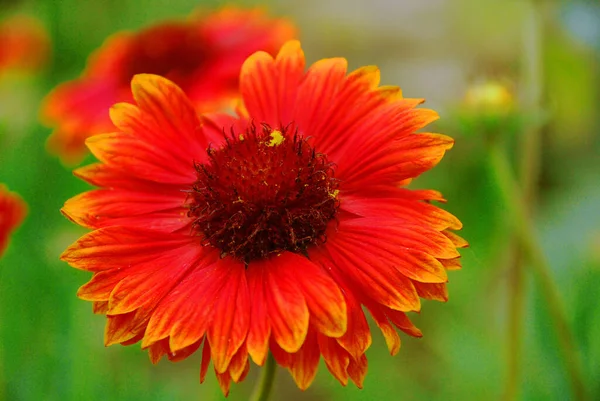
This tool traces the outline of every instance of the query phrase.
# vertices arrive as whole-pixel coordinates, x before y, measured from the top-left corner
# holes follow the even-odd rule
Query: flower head
[[[74,267],[93,272],[93,279],[78,290],[79,297],[94,302],[95,312],[107,314],[106,344],[140,342],[155,363],[164,355],[175,361],[185,358],[202,346],[201,380],[205,376],[210,360],[225,394],[232,382],[242,381],[249,369],[248,357],[261,366],[270,350],[279,364],[288,368],[300,388],[306,389],[314,378],[321,355],[331,373],[345,386],[349,378],[360,388],[368,366],[365,353],[372,339],[362,305],[368,309],[384,335],[392,355],[399,351],[400,339],[395,327],[414,337],[422,335],[405,313],[420,310],[420,298],[446,301],[447,270],[460,268],[458,248],[467,244],[450,230],[462,228],[459,220],[430,203],[444,200],[437,191],[402,188],[412,179],[437,164],[454,142],[448,136],[415,132],[438,117],[432,110],[414,108],[423,100],[403,98],[397,87],[379,87],[379,70],[370,66],[348,73],[345,58],[319,60],[305,72],[305,57],[298,41],[286,42],[276,57],[259,51],[247,59],[241,70],[240,87],[243,100],[235,116],[209,113],[199,119],[183,91],[170,81],[154,75],[137,75],[131,83],[136,104],[117,104],[110,114],[120,132],[89,137],[87,144],[100,163],[78,169],[76,175],[99,188],[66,201],[63,212],[70,220],[94,230],[69,247],[61,257]]]
[[[514,104],[514,97],[513,95],[506,85],[496,81],[486,81],[484,82],[478,83],[468,88],[464,101],[465,105],[473,111],[503,114],[510,110]]]
[[[40,68],[47,60],[50,46],[48,35],[40,22],[36,19],[32,17],[24,15],[15,15],[0,21],[0,57],[0,77],[7,71],[34,71]]]
[[[85,140],[88,136],[113,130],[108,113],[109,107],[118,102],[131,101],[130,81],[135,74],[148,73],[164,76],[181,87],[199,110],[204,111],[220,108],[238,94],[238,80],[240,68],[245,59],[255,51],[263,50],[273,54],[285,41],[295,37],[295,30],[291,23],[281,19],[270,19],[261,10],[243,10],[232,8],[225,8],[213,14],[195,14],[187,21],[166,22],[149,27],[136,33],[120,32],[111,37],[89,59],[86,69],[78,79],[61,84],[48,95],[42,108],[42,119],[55,130],[48,141],[48,149],[59,156],[66,162],[78,162],[85,154]]]
[[[9,238],[13,231],[21,224],[25,217],[27,212],[27,207],[24,201],[15,193],[9,191],[4,185],[0,184],[0,258],[8,246]]]

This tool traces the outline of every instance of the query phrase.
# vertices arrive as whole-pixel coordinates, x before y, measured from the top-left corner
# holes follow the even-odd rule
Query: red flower
[[[15,15],[0,21],[0,76],[7,71],[34,71],[40,68],[47,60],[50,48],[49,39],[45,30],[39,21],[32,17],[24,15]]]
[[[285,41],[295,37],[295,28],[288,22],[281,19],[269,19],[261,10],[240,10],[232,8],[226,8],[216,13],[208,15],[195,15],[188,21],[167,22],[150,27],[137,33],[118,33],[107,40],[105,44],[90,57],[87,67],[80,78],[60,85],[46,98],[42,110],[42,118],[47,124],[56,128],[48,141],[48,149],[67,163],[79,162],[85,154],[85,139],[91,135],[115,130],[108,117],[108,108],[118,102],[133,102],[129,85],[133,75],[140,73],[150,73],[164,76],[178,84],[201,111],[216,110],[238,95],[238,80],[240,68],[245,59],[255,51],[264,50],[274,54]]]
[[[319,60],[305,72],[305,58],[298,41],[287,42],[275,59],[263,51],[248,57],[241,70],[240,88],[245,108],[238,109],[238,118],[220,114],[205,115],[200,121],[182,90],[166,79],[151,75],[137,75],[131,84],[137,106],[122,103],[113,107],[110,115],[120,132],[94,136],[86,144],[101,163],[78,169],[76,175],[99,188],[67,201],[62,212],[74,222],[94,230],[69,247],[61,257],[75,267],[95,273],[92,280],[79,289],[78,297],[94,302],[94,311],[107,315],[106,344],[142,342],[155,363],[165,354],[170,360],[182,360],[202,346],[201,381],[211,359],[221,387],[227,395],[231,381],[242,381],[249,369],[248,356],[261,366],[270,350],[279,364],[289,369],[299,387],[305,390],[313,380],[321,355],[332,374],[345,386],[349,378],[360,388],[367,368],[365,353],[372,339],[361,305],[367,308],[382,331],[392,355],[401,347],[397,328],[412,336],[422,336],[404,312],[420,310],[420,298],[446,301],[447,270],[460,268],[458,248],[467,244],[449,230],[461,229],[459,219],[429,203],[443,200],[436,190],[409,190],[401,187],[439,162],[453,139],[437,134],[414,132],[437,118],[435,111],[415,108],[423,100],[403,98],[397,87],[380,87],[377,67],[364,67],[348,74],[345,58]]]
[[[9,191],[4,185],[0,184],[0,258],[8,246],[9,238],[13,231],[21,224],[25,217],[27,212],[27,207],[24,201],[15,193]]]

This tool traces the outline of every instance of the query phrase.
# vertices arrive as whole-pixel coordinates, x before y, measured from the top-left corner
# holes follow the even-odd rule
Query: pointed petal
[[[328,369],[335,378],[343,385],[347,385],[347,381],[348,377],[347,373],[347,369],[350,359],[351,359],[347,351],[342,348],[334,339],[319,334],[318,340],[319,348]]]
[[[458,258],[441,260],[440,261],[444,267],[448,270],[458,270],[462,268],[461,259],[459,256]]]
[[[378,151],[367,155],[355,154],[347,154],[347,160],[337,160],[342,167],[336,171],[336,175],[342,180],[349,183],[348,189],[361,191],[368,194],[370,185],[396,185],[403,180],[416,177],[438,164],[447,150],[452,148],[454,143],[453,139],[444,135],[427,133],[419,133],[410,135],[390,143],[385,146],[380,146]]]
[[[145,305],[156,305],[167,294],[173,289],[177,287],[181,280],[192,271],[198,268],[202,258],[206,256],[206,249],[196,246],[188,246],[176,250],[176,252],[167,252],[151,261],[140,263],[135,267],[135,272],[131,271],[115,286],[109,297],[109,314],[121,314],[133,311]]]
[[[114,316],[107,315],[107,320],[105,328],[105,332],[104,341],[106,347],[114,344],[126,342],[143,333],[144,331],[150,316],[150,311],[146,309],[141,309],[136,311]]]
[[[248,351],[255,363],[260,366],[264,364],[268,351],[271,328],[269,317],[268,307],[266,299],[266,291],[265,287],[266,283],[268,265],[261,263],[254,263],[247,271],[249,292],[251,301],[250,320],[250,325],[247,340],[247,345]]]
[[[306,300],[307,305],[310,312],[310,318],[311,324],[320,332],[331,337],[339,337],[345,333],[347,325],[346,306],[345,300],[339,287],[331,277],[321,267],[316,265],[305,257],[291,253],[280,256],[282,257],[281,263],[285,263],[292,266],[295,281],[301,289]]]
[[[200,130],[200,123],[193,105],[186,94],[174,83],[161,76],[149,74],[138,74],[131,80],[131,87],[133,96],[139,107],[120,104],[111,109],[111,118],[114,124],[122,130],[133,134],[144,140],[154,143],[163,143],[168,144],[171,151],[177,152],[176,155],[194,159],[199,157],[208,145]]]
[[[235,383],[239,382],[244,373],[249,369],[248,352],[244,343],[238,350],[232,358],[228,368],[228,371],[232,379]]]
[[[101,163],[95,163],[78,168],[73,171],[74,175],[94,186],[110,189],[118,189],[129,190],[134,188],[138,191],[150,193],[175,193],[187,188],[186,186],[176,185],[172,185],[169,183],[157,183],[152,181],[136,178],[130,175],[125,171],[115,169]]]
[[[392,265],[387,261],[381,259],[380,255],[372,252],[375,248],[371,246],[362,246],[346,236],[344,222],[340,222],[339,228],[335,236],[328,237],[328,241],[324,245],[331,256],[333,263],[331,267],[339,270],[341,275],[343,275],[365,294],[377,302],[396,310],[419,310],[420,302],[413,285],[411,281],[402,274]]]
[[[240,91],[249,115],[259,122],[268,124],[273,127],[278,127],[282,124],[286,125],[292,122],[293,111],[299,82],[303,76],[305,63],[304,54],[298,41],[289,41],[283,46],[275,59],[265,52],[258,52],[249,57],[242,66],[240,77]]]
[[[409,319],[405,313],[388,309],[384,311],[388,318],[394,325],[405,333],[411,336],[416,337],[422,337],[422,333]]]
[[[148,142],[131,135],[123,133],[110,133],[97,135],[87,138],[86,144],[92,153],[102,162],[115,169],[125,171],[138,178],[160,183],[186,185],[190,186],[195,181],[196,177],[193,158],[177,158],[164,150],[168,148],[158,143]]]
[[[443,234],[449,238],[457,248],[465,248],[469,246],[468,242],[464,239],[456,234],[448,230],[443,230]]]
[[[119,190],[107,190],[101,189],[83,193],[67,201],[61,211],[70,220],[80,225],[91,228],[99,228],[114,225],[120,225],[135,226],[168,231],[174,231],[189,224],[190,220],[187,216],[187,210],[183,206],[185,199],[185,194],[178,192],[172,193],[138,192]]]
[[[309,330],[309,332],[304,343],[298,352],[290,354],[290,363],[288,368],[293,378],[297,385],[301,390],[305,390],[312,384],[317,372],[320,356],[319,347],[316,334],[313,330]]]
[[[229,372],[220,373],[215,370],[216,378],[224,396],[226,397],[229,395],[231,383],[231,377],[229,373]]]
[[[305,77],[300,86],[298,92],[298,101],[295,107],[295,117],[291,120],[296,122],[302,129],[305,135],[323,132],[322,126],[328,123],[327,118],[320,118],[325,108],[331,104],[344,80],[347,69],[347,61],[343,58],[332,58],[316,61],[308,70]]]
[[[98,229],[83,236],[73,244],[61,255],[61,259],[76,268],[91,271],[109,270],[119,266],[123,267],[152,260],[177,249],[188,246],[202,248],[199,239],[193,237],[166,233],[153,230],[117,226]]]
[[[227,280],[218,294],[213,307],[213,320],[207,331],[207,338],[211,346],[211,354],[215,370],[219,373],[226,372],[230,362],[234,355],[245,341],[248,332],[249,324],[250,302],[244,264],[229,257],[218,261],[219,268],[226,271]]]
[[[374,198],[351,195],[343,195],[340,192],[340,207],[344,210],[362,217],[374,217],[391,218],[396,219],[404,224],[423,225],[431,228],[437,231],[441,231],[447,228],[456,229],[462,228],[462,223],[454,216],[448,212],[433,205],[423,202],[397,198]]]
[[[302,290],[295,280],[295,265],[289,263],[294,260],[293,254],[286,252],[281,255],[264,260],[250,263],[247,270],[262,266],[266,273],[265,284],[265,294],[266,308],[269,312],[269,320],[271,324],[272,336],[277,343],[287,352],[296,352],[301,346],[305,339],[308,328],[309,316],[309,310]]]
[[[212,320],[215,299],[227,281],[227,269],[222,269],[217,264],[218,254],[214,252],[196,265],[195,270],[182,280],[175,289],[165,296],[157,306],[150,321],[142,344],[144,348],[159,340],[169,337],[170,348],[175,352],[194,343],[202,338]]]
[[[167,339],[155,343],[148,347],[148,355],[152,364],[157,364],[163,356],[169,354],[170,350]]]
[[[169,360],[172,362],[177,362],[181,361],[185,359],[197,351],[201,344],[203,340],[199,340],[194,343],[188,346],[177,351],[172,351],[167,355]]]
[[[445,283],[427,283],[415,282],[414,284],[417,291],[418,295],[422,298],[444,302],[448,302],[448,291]]]
[[[106,301],[100,301],[96,302],[93,302],[93,313],[96,314],[106,314],[108,310],[108,302]]]
[[[394,328],[390,323],[387,317],[383,311],[381,307],[370,303],[367,307],[371,313],[371,314],[377,325],[379,327],[383,334],[389,351],[392,356],[396,355],[399,351],[401,346],[401,342],[400,338],[398,334]]]
[[[347,370],[348,374],[351,379],[359,389],[363,389],[363,382],[367,372],[368,364],[367,359],[365,355],[362,355],[358,358],[350,360]]]
[[[206,375],[211,359],[210,354],[211,356],[211,351],[209,342],[206,340],[204,340],[202,353],[201,360],[200,379],[200,383],[204,383]]]
[[[454,244],[443,234],[433,229],[419,225],[414,225],[402,224],[402,222],[392,218],[364,218],[345,221],[345,228],[348,232],[347,236],[362,240],[373,238],[371,242],[381,245],[381,240],[386,243],[385,249],[393,249],[393,246],[399,247],[413,251],[426,253],[436,258],[445,259],[450,259],[460,256],[456,249]]]
[[[360,304],[349,290],[345,288],[344,293],[348,311],[348,322],[346,334],[336,340],[353,358],[357,358],[364,353],[370,347],[372,340],[371,333],[367,321]]]

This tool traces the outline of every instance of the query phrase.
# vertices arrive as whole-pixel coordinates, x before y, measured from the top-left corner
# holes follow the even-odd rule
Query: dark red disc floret
[[[220,148],[208,148],[209,162],[196,164],[197,178],[189,197],[189,216],[193,218],[194,231],[205,238],[205,242],[219,249],[223,256],[230,255],[247,263],[285,251],[306,254],[307,247],[324,242],[327,225],[335,216],[339,207],[337,196],[338,181],[334,177],[334,165],[327,160],[326,156],[315,151],[306,140],[296,133],[290,134],[286,128],[275,130],[265,124],[259,128],[252,126],[241,135],[231,134]]]

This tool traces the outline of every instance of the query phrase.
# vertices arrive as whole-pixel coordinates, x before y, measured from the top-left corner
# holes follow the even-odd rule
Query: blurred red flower
[[[399,87],[379,87],[379,70],[371,65],[347,74],[347,61],[341,58],[319,60],[305,72],[305,57],[298,41],[286,43],[275,58],[261,51],[248,58],[241,69],[240,89],[243,100],[236,117],[215,113],[198,118],[192,103],[181,89],[163,77],[145,74],[135,76],[131,84],[136,105],[121,103],[111,108],[111,117],[119,132],[89,137],[87,145],[100,162],[77,170],[75,175],[100,188],[69,199],[62,210],[70,220],[94,230],[69,247],[61,257],[74,267],[92,272],[92,280],[79,289],[78,297],[94,302],[95,313],[107,314],[106,345],[141,343],[155,363],[164,355],[173,361],[184,359],[203,345],[201,375],[203,381],[211,359],[223,393],[228,394],[230,383],[242,381],[249,369],[249,357],[261,366],[270,350],[278,364],[287,368],[300,388],[306,389],[314,379],[321,355],[331,373],[345,386],[349,378],[360,388],[368,366],[365,352],[371,343],[371,334],[361,305],[367,308],[384,335],[392,355],[401,348],[397,328],[412,336],[422,336],[405,313],[420,310],[420,298],[447,301],[447,270],[460,268],[458,248],[467,243],[449,230],[461,229],[460,220],[429,202],[444,199],[434,190],[411,190],[401,187],[438,163],[454,141],[445,135],[415,132],[437,118],[433,110],[415,108],[423,100],[403,98]]]
[[[255,51],[263,50],[274,54],[285,41],[295,37],[295,28],[288,20],[268,18],[262,10],[245,10],[233,8],[225,8],[212,14],[195,14],[187,21],[164,22],[135,33],[123,32],[113,35],[90,57],[86,68],[80,78],[59,85],[45,99],[42,109],[42,119],[46,124],[55,128],[47,143],[49,151],[57,155],[66,163],[78,163],[86,153],[85,140],[88,136],[113,130],[108,114],[109,107],[118,102],[133,102],[129,86],[133,75],[140,73],[151,73],[166,77],[179,85],[200,111],[215,110],[227,105],[232,98],[238,95],[237,89],[240,68],[244,60]]]
[[[8,245],[9,239],[12,233],[23,221],[27,213],[27,207],[25,203],[16,193],[8,191],[5,185],[0,184],[0,257],[2,256]]]
[[[47,61],[50,49],[50,41],[46,31],[41,23],[36,18],[25,15],[13,15],[13,16],[0,20],[0,76],[9,71],[20,72],[32,72],[41,68]]]

